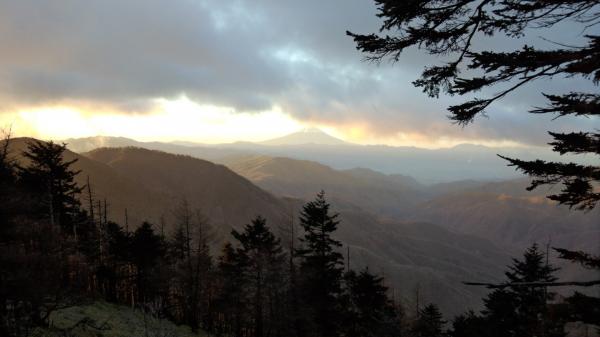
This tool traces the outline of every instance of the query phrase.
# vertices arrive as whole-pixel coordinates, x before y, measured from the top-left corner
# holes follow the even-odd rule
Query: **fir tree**
[[[246,225],[243,232],[232,230],[232,236],[240,243],[239,255],[242,262],[242,273],[237,276],[244,280],[246,290],[249,294],[248,300],[253,318],[253,336],[260,337],[273,334],[277,335],[281,333],[279,326],[280,313],[278,309],[273,310],[273,306],[282,307],[282,301],[285,289],[283,276],[284,266],[286,260],[279,240],[273,234],[267,226],[264,218],[259,216]]]
[[[216,301],[217,310],[221,313],[222,317],[215,325],[215,330],[219,333],[226,334],[230,334],[234,336],[243,336],[242,331],[247,321],[247,313],[248,303],[244,291],[244,280],[238,276],[242,275],[245,261],[241,261],[241,256],[231,243],[227,243],[224,247],[218,263],[220,289]]]
[[[419,315],[414,324],[413,331],[413,335],[416,337],[442,337],[444,334],[443,329],[445,322],[441,313],[438,307],[434,304],[429,304],[419,311]]]
[[[296,250],[296,256],[300,261],[300,285],[305,302],[312,311],[312,317],[311,321],[315,323],[315,335],[325,337],[335,336],[338,334],[340,318],[339,297],[341,290],[341,284],[343,265],[343,257],[337,250],[342,244],[331,236],[336,230],[339,222],[337,213],[330,214],[330,206],[325,198],[324,192],[320,192],[315,200],[307,203],[303,208],[300,217],[300,223],[304,231],[304,236],[300,239],[301,247]]]
[[[490,336],[490,331],[489,326],[483,317],[474,313],[472,310],[466,313],[459,315],[455,317],[452,323],[452,328],[448,332],[449,337],[483,337]]]
[[[567,315],[569,320],[574,321],[580,321],[589,324],[600,326],[600,298],[591,296],[588,294],[584,294],[576,291],[573,295],[566,299],[569,306]],[[587,269],[597,271],[595,272],[600,273],[600,256],[596,256],[591,254],[580,251],[574,251],[555,248],[561,258],[580,265]],[[598,285],[600,283],[597,279],[595,282],[589,282]]]
[[[160,258],[164,257],[164,248],[162,245],[161,237],[155,233],[152,225],[145,221],[134,233],[132,237],[131,248],[131,255],[132,261],[136,268],[137,294],[138,301],[144,302],[150,300],[156,291],[153,286],[152,279],[153,275],[152,272],[158,264]]]
[[[485,309],[484,314],[491,328],[491,335],[508,337],[549,336],[563,336],[563,323],[558,318],[551,319],[548,310],[549,302],[554,297],[553,293],[542,287],[536,286],[521,286],[520,283],[543,282],[552,282],[556,280],[554,273],[558,270],[547,263],[545,254],[539,250],[538,246],[535,244],[524,252],[523,260],[513,259],[513,263],[505,274],[508,280],[508,287],[495,290],[485,300]]]
[[[388,289],[383,283],[383,278],[370,273],[368,268],[358,273],[351,271],[345,274],[344,281],[347,294],[347,304],[345,308],[346,316],[344,324],[346,332],[345,336],[362,336],[396,336],[400,334],[401,330],[401,324],[399,314],[394,304],[389,298],[387,294]]]
[[[82,190],[74,180],[79,171],[74,171],[71,167],[77,160],[64,161],[63,155],[66,149],[65,145],[59,145],[52,142],[45,142],[34,140],[28,144],[28,149],[22,154],[29,161],[29,165],[25,167],[19,167],[19,176],[21,183],[41,199],[39,203],[46,208],[43,213],[52,225],[56,225],[71,234],[77,235],[77,224],[74,220],[80,209],[80,204],[77,196]]]

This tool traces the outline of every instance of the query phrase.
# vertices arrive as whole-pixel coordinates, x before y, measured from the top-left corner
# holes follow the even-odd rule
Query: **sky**
[[[22,0],[16,1],[0,0],[0,127],[11,128],[14,135],[58,139],[99,135],[128,137],[144,141],[191,141],[207,143],[267,140],[309,127],[318,127],[339,138],[362,144],[406,145],[433,148],[468,143],[496,146],[540,146],[550,141],[546,132],[600,129],[598,119],[562,118],[552,122],[552,116],[532,116],[524,111],[545,104],[539,91],[558,92],[590,88],[587,80],[563,79],[536,83],[494,105],[487,116],[466,127],[455,126],[448,120],[446,106],[461,101],[454,97],[429,98],[411,85],[427,63],[440,61],[417,50],[410,50],[396,63],[373,64],[365,61],[345,32],[367,33],[376,32],[381,24],[373,0],[290,1],[284,0],[101,0],[87,1],[65,0],[44,1]],[[581,30],[568,26],[552,32],[536,31],[527,43],[550,44],[547,39],[575,42],[583,36]],[[518,46],[522,41],[498,41],[491,44],[495,48]]]

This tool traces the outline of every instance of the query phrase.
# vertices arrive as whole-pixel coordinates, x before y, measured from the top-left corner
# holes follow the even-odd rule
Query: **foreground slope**
[[[90,304],[71,307],[55,311],[50,317],[51,324],[50,328],[39,329],[32,334],[33,336],[56,337],[68,336],[77,337],[176,337],[208,336],[203,332],[193,333],[189,327],[176,325],[165,319],[158,319],[152,314],[120,305],[103,302],[95,302]]]

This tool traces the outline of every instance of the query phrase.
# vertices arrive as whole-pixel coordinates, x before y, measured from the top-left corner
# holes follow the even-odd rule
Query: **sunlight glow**
[[[155,108],[152,113],[140,114],[125,114],[121,112],[109,112],[97,113],[66,107],[59,107],[22,110],[12,117],[6,116],[1,120],[2,125],[12,125],[15,135],[37,137],[45,139],[60,139],[96,136],[95,135],[128,137],[143,141],[189,141],[205,143],[218,143],[240,141],[258,141],[281,136],[300,130],[305,126],[277,109],[255,113],[239,113],[230,108],[196,104],[185,97],[175,100],[160,99],[155,101]]]
[[[371,145],[410,146],[433,149],[451,147],[466,143],[491,147],[520,147],[524,145],[511,141],[495,141],[446,137],[432,138],[428,135],[417,132],[400,132],[392,134],[379,134],[364,123],[359,122],[334,124],[330,123],[323,124],[315,121],[306,123],[298,121],[278,108],[256,113],[239,112],[232,108],[198,104],[184,97],[175,100],[161,99],[154,100],[150,111],[143,113],[131,113],[86,105],[60,106],[40,108],[23,109],[13,113],[0,113],[0,127],[5,128],[10,125],[14,136],[26,136],[44,139],[64,140],[70,138],[90,137],[99,135],[131,138],[140,141],[181,141],[211,144],[241,141],[257,142],[279,137],[310,127],[317,127],[332,136],[351,143]]]

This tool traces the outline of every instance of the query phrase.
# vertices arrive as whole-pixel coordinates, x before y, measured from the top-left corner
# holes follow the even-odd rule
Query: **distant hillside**
[[[467,188],[438,196],[422,204],[417,208],[413,219],[432,221],[450,229],[494,240],[503,244],[523,247],[535,242],[543,243],[551,239],[554,245],[587,250],[600,250],[600,226],[600,210],[595,210],[587,213],[571,210],[564,206],[559,206],[545,197],[551,190],[541,189],[530,192],[525,190],[529,183],[528,178],[510,181],[483,184],[475,187]]]
[[[182,145],[173,143],[157,142],[141,142],[129,138],[117,137],[95,136],[96,137],[79,138],[75,138],[63,140],[69,150],[79,153],[88,152],[100,148],[134,147],[162,151],[174,154],[188,155],[197,158],[213,161],[218,160],[223,157],[244,155],[253,153],[248,151],[232,149],[218,148],[197,144]]]
[[[137,148],[109,148],[95,150],[83,156],[66,150],[65,155],[66,160],[78,159],[73,168],[81,171],[76,180],[80,186],[85,186],[89,175],[94,197],[101,201],[106,198],[108,203],[108,217],[123,224],[127,208],[130,225],[135,226],[145,220],[157,223],[162,216],[170,223],[172,212],[183,197],[187,198],[192,207],[201,209],[224,234],[228,234],[231,227],[239,228],[259,213],[272,219],[281,219],[285,216],[283,202],[223,166],[190,157]],[[20,153],[26,149],[26,144],[33,139],[23,138],[11,139],[11,154],[20,159]],[[87,209],[87,201],[82,194],[82,205]]]
[[[360,145],[344,142],[319,131],[297,133],[263,143],[238,142],[229,144],[203,144],[185,143],[139,142],[130,139],[117,137],[94,137],[65,140],[71,150],[77,152],[86,152],[95,148],[132,146],[164,151],[171,153],[188,155],[198,158],[221,163],[233,157],[243,157],[261,155],[315,161],[339,170],[351,169],[361,167],[389,174],[398,174],[410,176],[422,183],[430,184],[470,179],[475,180],[499,180],[521,177],[513,168],[507,167],[505,161],[495,155],[499,153],[516,158],[534,158],[557,159],[557,155],[546,149],[514,148],[490,148],[482,146],[462,145],[451,148],[432,150],[413,147],[400,147],[377,145]]]
[[[553,247],[566,248],[600,254],[600,208],[587,213],[568,209],[564,206],[559,206],[544,196],[550,192],[547,188],[529,192],[524,189],[528,184],[528,178],[504,182],[489,183],[441,195],[416,207],[411,219],[433,222],[447,229],[488,239],[513,251],[520,251],[535,242],[542,246],[549,244]],[[553,259],[553,263],[562,267],[558,274],[564,279],[586,279],[592,277],[589,272],[572,263],[560,260]],[[550,256],[557,256],[552,251]]]
[[[144,185],[128,178],[106,164],[67,150],[64,154],[66,160],[78,159],[73,168],[82,172],[75,179],[80,186],[85,186],[89,177],[93,195],[99,201],[103,201],[106,197],[108,204],[108,214],[109,218],[120,223],[124,223],[125,209],[128,209],[129,221],[134,226],[145,220],[156,222],[162,214],[168,214],[175,201],[173,196],[163,191],[151,190]],[[26,150],[28,142],[34,140],[29,138],[17,138],[11,140],[10,149],[11,155],[22,162],[21,153]],[[89,209],[88,201],[82,196],[84,208]]]
[[[439,303],[443,311],[449,315],[459,314],[458,308],[480,308],[481,298],[488,291],[482,288],[465,286],[461,283],[466,280],[500,280],[505,266],[509,263],[512,252],[498,246],[487,240],[446,230],[439,226],[423,222],[404,222],[379,219],[373,215],[357,209],[335,209],[341,212],[338,238],[342,238],[350,247],[350,258],[354,267],[368,265],[370,270],[380,273],[390,280],[389,285],[394,289],[397,296],[410,305],[415,303],[415,291],[419,289],[421,303],[432,302]]]
[[[238,228],[242,226],[255,216],[260,214],[274,221],[281,221],[284,217],[284,204],[272,195],[257,187],[244,178],[236,174],[224,166],[183,155],[177,155],[145,149],[127,147],[129,148],[102,148],[83,154],[87,157],[107,165],[120,174],[152,191],[159,193],[167,193],[174,199],[187,198],[191,206],[200,208],[215,224],[224,224]]]
[[[277,195],[306,199],[311,198],[317,190],[325,190],[329,197],[349,207],[358,207],[373,213],[395,217],[406,216],[410,209],[420,202],[424,201],[423,187],[412,178],[398,175],[392,176],[385,175],[368,169],[355,169],[344,171],[335,170],[327,166],[311,161],[277,157],[257,156],[253,157],[233,158],[224,163],[237,173],[247,178],[259,186]]]

